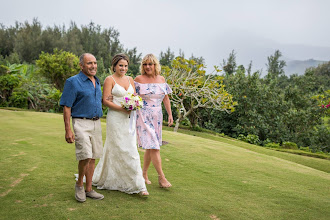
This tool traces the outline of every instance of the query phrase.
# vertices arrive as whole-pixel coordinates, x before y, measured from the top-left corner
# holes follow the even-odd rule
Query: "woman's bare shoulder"
[[[107,76],[104,81],[104,85],[113,85],[114,84],[114,80],[111,76]]]
[[[128,76],[129,81],[132,83],[134,82],[134,79],[130,76]]]
[[[141,75],[139,75],[135,77],[134,81],[141,83],[143,82],[143,76]]]
[[[158,78],[161,83],[165,83],[166,82],[164,77],[159,75],[158,74]]]
[[[104,81],[105,82],[106,81],[110,82],[114,80],[113,79],[111,75],[110,75],[106,77]]]

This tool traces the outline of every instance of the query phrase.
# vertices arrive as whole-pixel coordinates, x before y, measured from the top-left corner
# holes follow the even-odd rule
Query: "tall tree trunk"
[[[178,128],[179,128],[180,120],[182,118],[177,118],[176,123],[174,128],[174,132],[177,132]]]

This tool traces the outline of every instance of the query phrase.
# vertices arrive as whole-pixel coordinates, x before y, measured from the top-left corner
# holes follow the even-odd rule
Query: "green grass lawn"
[[[164,171],[173,186],[170,190],[158,188],[156,171],[151,167],[149,177],[153,184],[148,186],[149,198],[143,198],[136,195],[128,195],[117,191],[97,190],[105,195],[105,200],[95,201],[89,199],[84,203],[77,203],[74,197],[74,173],[77,173],[77,164],[75,160],[74,145],[66,144],[64,137],[64,123],[61,115],[57,114],[17,111],[0,110],[0,219],[222,219],[330,219],[330,161],[274,151],[225,138],[207,136],[201,137],[164,130],[162,139],[170,143],[161,149]],[[104,139],[106,123],[102,122]],[[144,151],[140,151],[141,159]]]

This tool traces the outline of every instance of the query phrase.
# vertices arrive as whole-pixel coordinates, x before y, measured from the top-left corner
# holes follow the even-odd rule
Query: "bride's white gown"
[[[129,132],[129,125],[130,119],[128,114],[121,112],[109,109],[107,116],[106,133],[106,139],[103,151],[103,155],[95,169],[92,181],[94,186],[95,186],[99,189],[118,190],[129,194],[138,193],[142,191],[146,191],[145,181],[142,175],[142,171],[140,161],[140,157],[137,149],[136,138],[136,134],[135,130],[131,135]],[[126,91],[123,87],[116,83],[112,89],[113,101],[115,104],[120,105],[120,103],[127,92],[132,93],[135,91],[130,83],[128,90]],[[133,126],[135,127],[135,117]]]

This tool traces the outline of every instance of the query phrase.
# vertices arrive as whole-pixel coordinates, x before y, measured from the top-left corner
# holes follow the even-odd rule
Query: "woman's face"
[[[119,74],[120,75],[125,75],[128,70],[128,62],[126,60],[122,59],[117,63],[117,65],[115,67],[115,73]]]
[[[145,72],[147,75],[151,75],[155,74],[155,64],[151,61],[145,61],[147,62],[143,63],[143,67]]]

